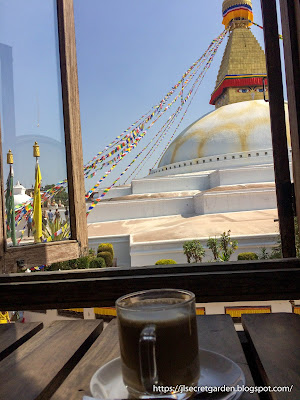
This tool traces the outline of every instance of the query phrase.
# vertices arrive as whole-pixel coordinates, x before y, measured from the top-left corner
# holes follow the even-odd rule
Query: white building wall
[[[127,186],[123,186],[113,187],[108,193],[105,197],[105,200],[112,198],[120,197],[122,196],[126,196],[131,194],[131,185],[125,185]],[[105,188],[102,188],[102,192],[100,188],[98,193],[95,193],[95,198],[97,198],[100,191],[100,195],[102,193]]]
[[[96,206],[93,211],[89,214],[87,222],[92,223],[110,221],[133,219],[140,218],[149,218],[161,216],[178,215],[189,215],[194,213],[194,202],[193,197],[182,197],[178,198],[169,198],[165,199],[163,198],[147,200],[148,199],[139,200],[121,201],[103,202]]]
[[[209,173],[196,173],[198,174],[177,175],[155,179],[149,179],[145,178],[138,180],[132,180],[132,194],[154,193],[195,190],[206,190],[210,187],[209,184]]]
[[[270,182],[274,182],[275,178],[274,175],[274,168],[272,164],[254,167],[249,167],[230,169],[213,171],[209,176],[210,186],[208,187],[213,188],[219,186],[223,186],[240,184],[261,183]]]
[[[265,189],[257,190],[253,189],[236,191],[208,192],[200,193],[194,197],[195,205],[195,212],[200,215],[205,214],[210,214],[245,211],[269,209],[275,209],[277,206],[275,189],[269,188],[271,189]]]

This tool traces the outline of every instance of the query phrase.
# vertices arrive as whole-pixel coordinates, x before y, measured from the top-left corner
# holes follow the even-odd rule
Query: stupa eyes
[[[238,89],[237,92],[242,93],[248,93],[253,91],[261,93],[263,93],[264,89],[263,91],[263,88],[240,88],[242,89]],[[267,91],[267,87],[266,90],[264,91]]]

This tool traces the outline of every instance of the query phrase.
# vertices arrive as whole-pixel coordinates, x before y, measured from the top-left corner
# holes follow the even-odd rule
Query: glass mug
[[[195,304],[195,295],[190,291],[171,289],[160,289],[137,292],[123,296],[116,301],[123,381],[127,388],[130,398],[157,398],[164,397],[178,399],[185,399],[191,396],[192,392],[183,392],[179,385],[196,386],[200,375],[200,365]],[[163,386],[166,393],[158,391],[158,386]]]

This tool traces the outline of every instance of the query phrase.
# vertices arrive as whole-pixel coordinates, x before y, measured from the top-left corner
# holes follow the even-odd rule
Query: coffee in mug
[[[175,394],[177,385],[193,386],[197,384],[200,374],[198,341],[194,294],[185,290],[162,289],[134,293],[118,299],[116,303],[117,309],[123,380],[131,397],[143,397],[147,394],[154,397],[159,397],[159,392],[154,389],[158,386],[173,387],[171,393]],[[188,397],[193,393],[178,393],[177,399],[183,399]]]

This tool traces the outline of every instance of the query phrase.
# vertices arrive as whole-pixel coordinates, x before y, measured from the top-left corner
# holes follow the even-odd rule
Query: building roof
[[[266,210],[250,211],[200,215],[191,215],[189,218],[178,215],[164,217],[102,222],[88,225],[88,233],[89,237],[102,236],[104,231],[106,236],[115,235],[131,235],[131,239],[133,243],[144,242],[174,240],[175,239],[189,239],[196,238],[198,239],[217,236],[230,229],[232,237],[246,235],[253,235],[274,234],[278,233],[278,224],[273,220],[278,218],[277,210],[272,209]]]

